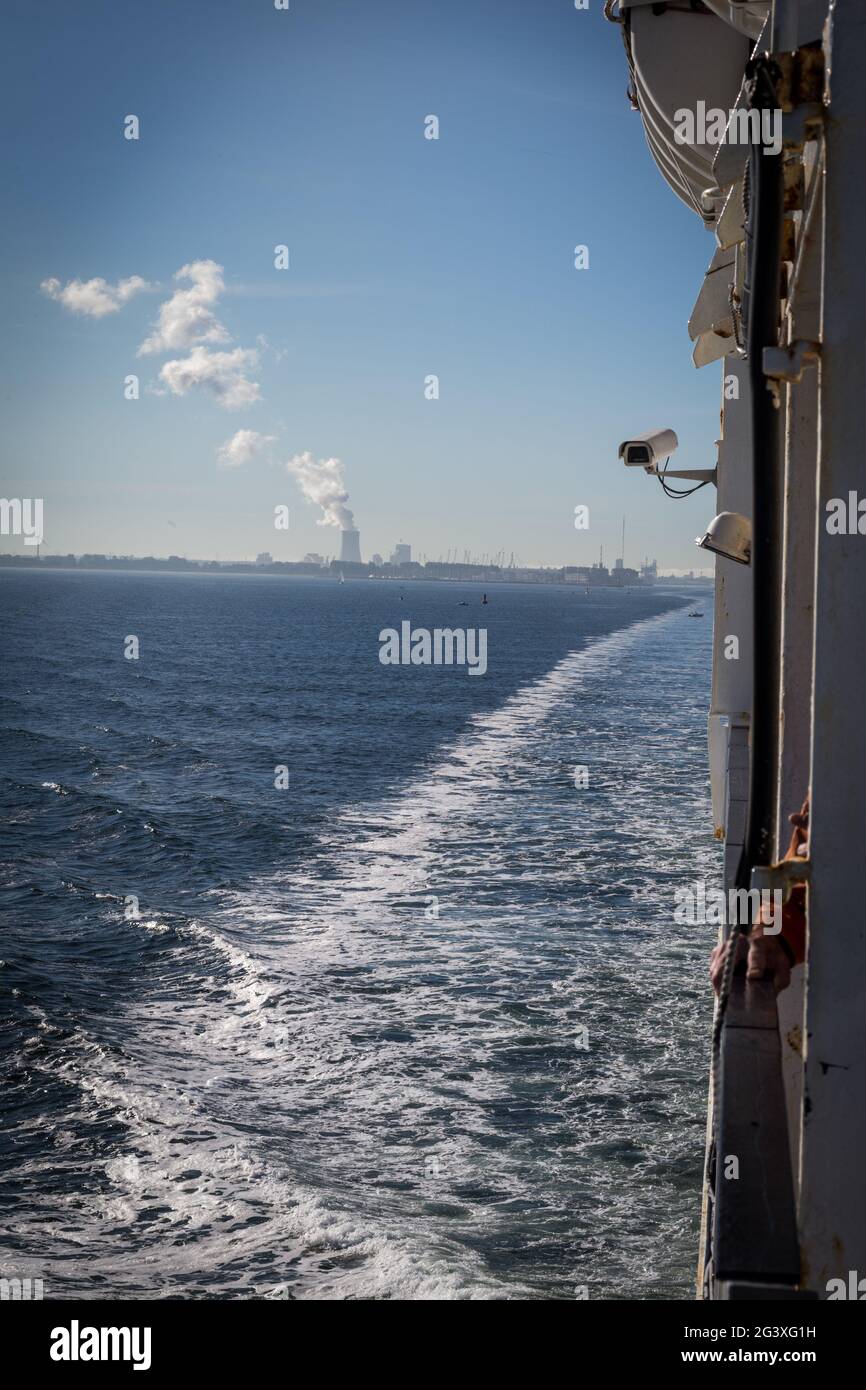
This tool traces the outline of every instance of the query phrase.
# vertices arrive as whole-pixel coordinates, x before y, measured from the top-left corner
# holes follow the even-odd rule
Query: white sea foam
[[[603,721],[611,681],[644,717],[648,659],[664,670],[678,614],[664,614],[590,643],[490,712],[472,716],[465,730],[392,797],[342,809],[299,864],[204,905],[196,920],[176,928],[173,952],[190,953],[193,977],[170,975],[125,1016],[124,1060],[78,1036],[71,1044],[66,1078],[78,1082],[85,1116],[112,1115],[126,1126],[127,1141],[101,1166],[105,1184],[75,1221],[130,1224],[151,1242],[152,1269],[118,1249],[96,1261],[102,1277],[151,1295],[188,1286],[198,1270],[222,1268],[223,1289],[276,1297],[281,1286],[302,1297],[471,1298],[540,1296],[518,1271],[493,1274],[481,1248],[525,1241],[519,1213],[538,1211],[532,1237],[541,1247],[568,1247],[579,1227],[585,1170],[574,1168],[580,1154],[602,1171],[628,1139],[656,1069],[670,1097],[681,1083],[667,1035],[667,992],[654,996],[639,955],[611,945],[629,931],[659,857],[684,839],[682,810],[648,837],[640,823],[639,787],[646,757]],[[570,778],[574,762],[592,762],[596,778],[608,780],[605,797],[583,803]],[[601,889],[614,845],[622,848],[617,897],[610,905]],[[590,1018],[594,1050],[582,1055],[570,1045],[576,1028]],[[663,758],[665,695],[655,695],[653,731]],[[672,778],[682,778],[682,749],[672,742]],[[158,917],[129,925],[158,931]],[[614,1002],[634,996],[642,1011]],[[440,915],[424,914],[436,896]],[[625,1018],[635,1037],[619,1036]]]

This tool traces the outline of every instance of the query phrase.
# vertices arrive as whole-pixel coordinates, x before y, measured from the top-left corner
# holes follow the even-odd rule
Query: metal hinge
[[[786,347],[764,347],[762,362],[764,375],[771,379],[795,383],[801,380],[806,366],[818,360],[820,353],[820,344],[813,341],[798,340]]]
[[[751,871],[751,889],[769,893],[781,891],[783,904],[788,901],[794,888],[809,882],[811,869],[810,860],[799,857],[781,861],[772,865],[753,867]]]
[[[823,102],[825,72],[823,48],[820,43],[806,45],[794,51],[777,52],[771,56],[777,70],[776,93],[782,112],[790,112],[802,105]]]

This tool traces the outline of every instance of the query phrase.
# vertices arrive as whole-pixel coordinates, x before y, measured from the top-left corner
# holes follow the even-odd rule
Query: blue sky
[[[624,98],[627,75],[619,32],[602,18],[602,0],[579,12],[569,0],[293,0],[287,13],[268,0],[81,0],[73,6],[6,0],[3,91],[6,177],[3,495],[45,497],[45,549],[243,558],[264,550],[291,560],[311,549],[334,554],[340,541],[284,465],[297,454],[340,459],[365,558],[401,539],[432,559],[448,550],[516,553],[524,563],[581,563],[618,553],[622,513],[628,514],[627,564],[649,552],[665,567],[700,568],[694,540],[713,510],[709,489],[686,503],[670,503],[654,481],[616,463],[619,439],[650,427],[673,426],[680,435],[680,466],[709,466],[718,429],[719,368],[693,369],[686,324],[714,243],[665,185],[646,148],[639,118]],[[137,356],[163,305],[191,283],[173,280],[179,268],[203,261],[222,266],[223,291],[202,298],[206,339],[179,324],[185,344]],[[137,275],[149,284],[111,313],[76,313],[39,285],[100,278],[112,286]],[[225,371],[257,384],[259,400],[231,410],[183,367],[195,349],[211,370],[212,354],[255,353]],[[217,450],[242,429],[273,440],[239,467],[219,466]],[[122,382],[129,372],[140,377],[140,399],[124,400]],[[576,504],[590,507],[590,531],[572,527]],[[434,113],[441,123],[438,141],[424,139],[424,118]],[[573,247],[589,246],[590,269],[574,270]],[[290,506],[290,530],[274,530],[273,510]],[[140,117],[140,139],[122,137],[127,114]],[[273,268],[277,244],[290,247],[290,269]],[[425,400],[424,379],[439,376],[440,399]],[[179,394],[159,374],[171,362]],[[2,537],[2,549],[22,551],[20,538]]]

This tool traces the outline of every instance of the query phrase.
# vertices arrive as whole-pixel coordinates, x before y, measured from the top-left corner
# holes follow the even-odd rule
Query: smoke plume
[[[324,526],[334,526],[344,530],[355,528],[353,512],[345,505],[349,497],[345,487],[342,461],[337,458],[316,460],[308,450],[291,458],[286,465],[287,471],[296,478],[305,498],[321,507],[323,514],[316,524]]]

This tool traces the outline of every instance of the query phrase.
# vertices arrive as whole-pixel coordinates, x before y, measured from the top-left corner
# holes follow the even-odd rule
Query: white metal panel
[[[743,179],[741,178],[732,185],[727,194],[722,212],[716,227],[716,238],[718,246],[722,249],[731,249],[745,238],[745,216],[743,206]]]
[[[712,690],[709,726],[711,732],[723,717],[727,722],[729,741],[749,723],[752,693],[752,595],[751,568],[717,556],[714,613]],[[750,388],[747,364],[737,356],[724,360],[722,381],[723,409],[716,495],[706,488],[708,515],[711,508],[751,514]],[[744,803],[746,788],[738,784],[727,788],[728,801]],[[719,733],[710,733],[710,756],[712,769],[714,756],[713,744]],[[739,753],[733,764],[740,770],[741,760]],[[729,748],[726,761],[730,770],[731,756]]]
[[[741,32],[753,38],[758,38],[771,7],[771,0],[718,0],[704,0],[704,4],[727,23]]]
[[[730,331],[731,321],[730,295],[735,271],[735,258],[733,249],[725,250],[717,248],[707,271],[699,294],[688,323],[688,331],[692,340],[712,329],[717,331],[723,326]]]
[[[818,512],[817,474],[819,390],[817,365],[806,366],[801,380],[782,388],[786,408],[782,612],[780,756],[777,815],[778,832],[777,859],[786,852],[790,834],[789,813],[799,808],[811,782],[811,744],[816,521]],[[808,216],[798,213],[797,287],[787,311],[784,339],[790,345],[798,340],[815,341],[820,337],[821,200],[814,198],[822,175],[818,148],[813,142],[804,151],[811,210]],[[778,1009],[791,1155],[796,1186],[799,1182],[804,1087],[805,971],[800,965],[793,971],[790,987],[779,996]]]
[[[810,888],[805,1110],[802,1154],[800,1221],[805,1276],[809,1287],[825,1296],[827,1279],[866,1272],[866,1182],[863,1170],[866,1136],[866,913],[863,872],[866,837],[866,657],[866,535],[827,535],[822,508],[828,499],[866,491],[863,451],[864,424],[863,337],[866,320],[866,258],[863,247],[863,152],[866,141],[863,76],[866,71],[866,5],[838,4],[833,17],[831,99],[826,135],[823,339],[821,375],[819,510],[815,604],[815,678],[812,753],[811,882]]]
[[[699,336],[696,341],[693,353],[693,361],[696,368],[700,368],[720,359],[735,351],[735,341],[733,333],[733,323],[730,318],[726,325],[721,325],[719,331],[711,330]]]

